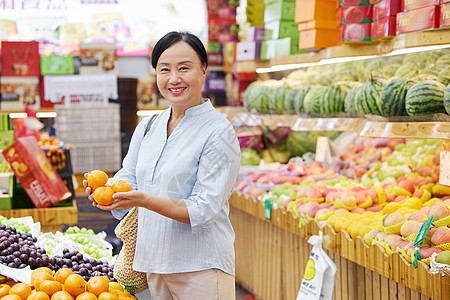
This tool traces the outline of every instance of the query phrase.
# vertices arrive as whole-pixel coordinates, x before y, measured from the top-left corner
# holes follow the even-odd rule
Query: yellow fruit
[[[402,205],[400,203],[394,202],[390,202],[382,209],[383,215],[389,214],[394,212],[400,208],[401,208]]]

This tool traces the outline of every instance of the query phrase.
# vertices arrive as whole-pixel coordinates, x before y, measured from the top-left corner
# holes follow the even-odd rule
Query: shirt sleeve
[[[199,161],[199,165],[197,173],[197,179],[192,191],[191,196],[185,200],[189,215],[193,234],[197,234],[212,226],[221,211],[228,200],[236,181],[240,165],[240,147],[234,130],[230,124],[226,128],[213,132],[204,148]]]
[[[133,189],[137,189],[136,172],[136,167],[140,146],[144,137],[145,128],[150,117],[146,117],[138,124],[132,136],[129,147],[128,151],[122,163],[122,168],[111,178],[109,178],[107,184],[113,184],[116,180],[120,179],[124,180],[128,182],[132,185]],[[111,211],[112,215],[117,219],[121,219],[127,214],[130,209],[117,209]]]

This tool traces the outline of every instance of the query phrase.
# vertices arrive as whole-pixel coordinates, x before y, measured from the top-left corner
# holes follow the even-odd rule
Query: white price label
[[[446,185],[450,186],[450,152],[448,151],[442,151],[440,155],[440,169],[439,184]]]
[[[316,155],[315,157],[316,161],[321,162],[328,163],[332,162],[331,152],[330,145],[330,141],[328,137],[324,137],[320,136],[317,139],[316,151]]]

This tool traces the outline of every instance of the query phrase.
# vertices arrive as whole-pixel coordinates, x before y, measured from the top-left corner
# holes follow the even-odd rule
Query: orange
[[[57,281],[51,280],[46,280],[42,282],[37,290],[37,291],[41,291],[46,293],[50,296],[51,296],[55,293],[63,290],[63,285]]]
[[[13,285],[9,291],[9,294],[15,294],[19,296],[22,300],[26,300],[27,297],[31,294],[32,290],[30,286],[28,284],[24,283],[17,283]]]
[[[87,178],[87,182],[89,187],[94,191],[99,187],[103,186],[107,183],[108,177],[106,173],[100,170],[94,170],[90,172],[89,171]]]
[[[70,294],[65,291],[59,291],[52,295],[51,300],[72,300],[74,299]]]
[[[50,299],[49,295],[44,292],[40,291],[39,292],[35,292],[31,294],[31,295],[26,298],[26,300],[50,300]]]
[[[0,297],[2,297],[9,294],[9,291],[11,287],[7,284],[1,284],[0,287]]]
[[[91,278],[90,278],[86,286],[88,292],[90,292],[94,294],[98,297],[101,293],[106,292],[109,290],[109,280],[107,277],[103,276],[96,276]]]
[[[128,192],[132,190],[132,188],[131,184],[124,180],[120,180],[120,179],[116,181],[111,186],[115,193],[116,192]]]
[[[123,287],[120,283],[111,281],[109,283],[109,290],[123,291],[122,292],[124,291]]]
[[[73,272],[71,269],[67,268],[61,268],[56,272],[54,276],[55,280],[62,284],[64,284],[64,283],[68,276],[69,276],[74,273]]]
[[[85,292],[85,289],[86,283],[82,276],[81,276],[77,274],[70,274],[65,281],[64,286],[64,290],[70,294],[71,295],[75,297],[84,292]]]
[[[104,292],[102,293],[98,296],[98,300],[119,300],[119,297],[109,292]]]
[[[54,280],[54,277],[47,272],[43,271],[34,272],[33,270],[31,277],[31,287],[32,285],[35,289],[39,290],[39,287],[42,282],[46,280]]]
[[[97,296],[94,294],[89,292],[86,292],[82,293],[76,297],[76,300],[97,300]]]
[[[32,274],[39,272],[43,272],[42,271],[47,273],[52,276],[53,276],[53,273],[51,269],[47,267],[40,267],[32,271]]]
[[[100,187],[96,188],[93,194],[94,200],[99,204],[104,205],[108,205],[112,204],[114,200],[113,201],[112,195],[113,197],[114,192],[112,188],[105,186]]]
[[[21,300],[23,299],[19,296],[15,294],[11,294],[7,295],[1,298],[1,300]]]

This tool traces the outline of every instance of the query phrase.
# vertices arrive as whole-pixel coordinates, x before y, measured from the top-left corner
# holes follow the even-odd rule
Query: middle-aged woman
[[[152,55],[152,65],[156,70],[157,87],[163,96],[172,105],[154,120],[149,131],[145,133],[149,117],[143,119],[136,127],[122,167],[108,183],[121,179],[128,181],[133,187],[133,191],[114,194],[114,203],[108,206],[97,205],[100,209],[111,210],[115,218],[120,218],[132,207],[139,207],[138,220],[138,233],[133,268],[138,271],[146,272],[152,299],[235,299],[235,283],[234,232],[228,216],[229,208],[228,199],[236,180],[240,163],[240,148],[234,129],[224,116],[213,107],[210,100],[202,98],[201,89],[206,77],[207,55],[204,46],[196,36],[185,32],[169,32],[156,43]],[[88,195],[92,192],[84,181]]]

